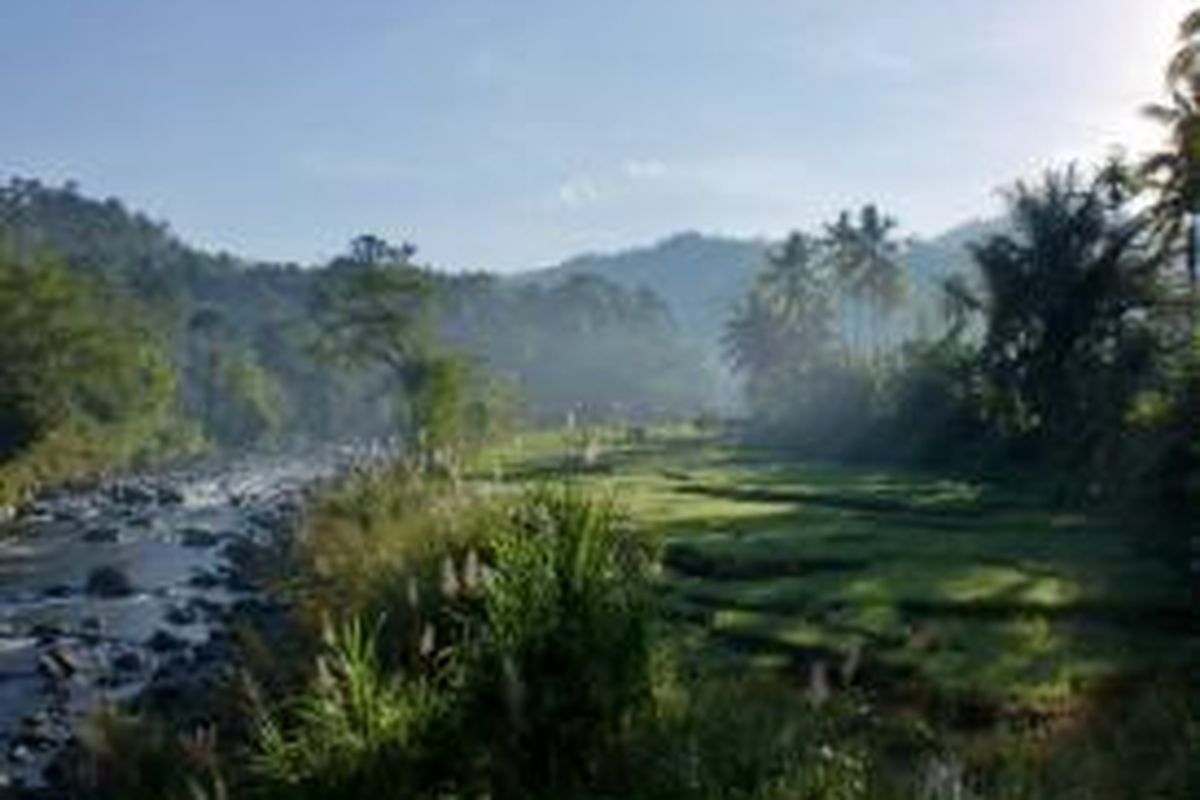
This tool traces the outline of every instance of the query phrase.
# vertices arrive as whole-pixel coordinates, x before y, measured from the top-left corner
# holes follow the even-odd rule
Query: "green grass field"
[[[1099,517],[1053,510],[1027,497],[987,486],[918,473],[797,463],[772,452],[735,447],[685,428],[653,431],[645,440],[607,433],[586,469],[580,465],[579,450],[564,434],[533,434],[485,459],[492,474],[516,482],[573,475],[617,499],[635,522],[664,537],[663,604],[672,617],[710,635],[701,637],[711,652],[804,673],[820,660],[837,676],[840,666],[858,660],[877,681],[998,708],[1050,713],[1068,706],[1077,693],[1104,680],[1183,659],[1198,644],[1189,624],[1187,588],[1174,570],[1144,545],[1150,533],[1120,527]]]

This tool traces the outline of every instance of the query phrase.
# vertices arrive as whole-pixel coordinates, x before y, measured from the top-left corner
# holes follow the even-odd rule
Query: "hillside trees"
[[[411,262],[416,249],[408,244],[393,246],[378,237],[363,235],[352,241],[348,253],[330,264],[316,294],[313,308],[320,331],[317,347],[323,356],[344,366],[358,369],[375,368],[383,370],[392,382],[397,419],[413,445],[429,434],[428,423],[437,416],[428,404],[446,400],[449,390],[444,379],[449,375],[437,363],[446,356],[434,355],[434,282],[429,274]]]
[[[20,492],[47,478],[66,477],[124,462],[164,446],[175,425],[176,375],[154,332],[135,322],[127,301],[112,296],[100,282],[82,280],[57,261],[45,257],[21,258],[7,245],[0,245],[0,497]]]
[[[601,276],[582,273],[546,284],[510,282],[491,276],[455,276],[453,288],[444,293],[443,313],[446,342],[477,356],[491,374],[518,388],[528,415],[536,419],[560,421],[569,413],[587,418],[647,420],[702,411],[712,391],[700,356],[687,346],[664,299],[648,288],[629,289]]]
[[[1132,211],[1130,190],[1108,169],[1086,178],[1074,169],[1049,173],[1036,183],[1020,183],[1009,193],[1009,225],[971,248],[979,280],[954,275],[941,283],[946,328],[939,337],[910,341],[883,360],[883,337],[842,301],[850,294],[876,323],[901,301],[903,281],[895,275],[892,223],[869,205],[856,217],[843,212],[815,249],[808,238],[797,234],[773,257],[731,321],[727,336],[733,367],[745,376],[748,396],[759,423],[788,432],[795,444],[841,455],[870,454],[876,456],[961,453],[990,446],[995,457],[1023,457],[1035,464],[1086,467],[1091,474],[1119,457],[1126,416],[1138,394],[1155,385],[1159,344],[1160,253],[1146,218]],[[944,448],[950,430],[968,447]],[[840,360],[813,357],[831,351],[847,354]]]
[[[1085,464],[1119,433],[1131,398],[1145,383],[1152,368],[1155,343],[1148,316],[1157,291],[1157,267],[1143,219],[1125,213],[1124,197],[1112,202],[1099,180],[1084,182],[1074,170],[1047,174],[1038,185],[1019,183],[1009,197],[1013,233],[996,235],[973,248],[985,285],[986,334],[980,351],[981,367],[988,386],[989,415],[1011,439],[1031,444],[1042,459],[1053,454],[1067,463]]]
[[[837,291],[842,300],[840,307],[848,322],[847,355],[851,358],[865,358],[877,362],[886,347],[883,334],[888,320],[903,300],[905,288],[901,263],[902,247],[893,237],[897,222],[885,215],[872,203],[861,207],[856,216],[848,211],[842,212],[834,224],[827,225],[823,244],[826,249]]]
[[[896,223],[870,204],[855,214],[844,211],[820,238],[797,232],[767,255],[767,263],[728,321],[724,341],[728,362],[745,380],[747,402],[757,421],[790,437],[794,443],[828,453],[844,453],[853,448],[860,432],[869,428],[876,390],[890,356],[895,357],[898,344],[886,325],[903,297],[904,283],[899,264],[900,247],[891,237]]]
[[[835,351],[833,298],[825,265],[820,262],[816,242],[802,233],[794,233],[778,248],[767,254],[767,265],[737,309],[727,328],[724,342],[731,365],[746,377],[748,399],[757,414],[767,421],[779,424],[796,410],[790,406],[816,397],[815,387],[832,367]]]

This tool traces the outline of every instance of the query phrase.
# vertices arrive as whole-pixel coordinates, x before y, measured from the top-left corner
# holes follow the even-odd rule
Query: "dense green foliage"
[[[176,401],[176,375],[153,329],[136,321],[136,306],[109,293],[100,282],[76,276],[59,263],[45,258],[26,259],[18,256],[10,246],[0,242],[0,502],[13,500],[45,478],[78,476],[186,444],[186,432],[179,426]]]
[[[649,291],[626,289],[598,277],[576,278],[548,286],[522,284],[484,275],[447,275],[413,262],[415,249],[364,236],[326,266],[306,269],[291,265],[253,264],[187,247],[160,224],[128,211],[117,200],[94,201],[69,184],[59,188],[16,178],[0,190],[0,228],[6,235],[5,262],[22,268],[10,280],[37,283],[44,270],[45,291],[65,293],[69,299],[31,298],[4,314],[14,352],[6,369],[22,371],[24,383],[6,382],[0,461],[63,418],[67,394],[76,407],[84,392],[94,406],[102,395],[145,398],[120,409],[91,408],[73,421],[115,415],[153,429],[163,407],[190,421],[209,444],[234,449],[296,439],[332,440],[403,433],[434,448],[466,441],[481,442],[516,419],[519,404],[528,418],[561,420],[566,415],[651,417],[701,411],[706,405],[705,374],[684,347],[664,303]],[[74,389],[34,391],[32,373],[53,384],[65,369],[15,353],[17,347],[53,347],[56,319],[87,319],[105,314],[117,319],[139,318],[137,325],[113,325],[105,337],[126,330],[128,363],[155,361],[161,387],[133,392],[126,368],[104,358],[118,350],[115,342],[73,374]],[[52,320],[33,307],[37,301],[61,306]],[[71,470],[47,467],[40,478],[62,477]],[[123,461],[95,455],[94,466]]]
[[[393,430],[407,437],[404,459],[346,477],[313,498],[295,535],[265,543],[253,575],[279,603],[238,621],[245,681],[224,688],[253,713],[228,726],[235,742],[167,738],[157,725],[106,716],[84,744],[81,783],[95,796],[326,798],[865,800],[869,798],[1191,798],[1199,778],[1194,575],[1184,574],[1200,499],[1200,364],[1197,233],[1200,228],[1200,12],[1194,13],[1169,71],[1173,102],[1151,113],[1169,126],[1167,148],[1135,169],[1115,159],[1089,174],[1070,167],[1012,187],[1004,222],[978,229],[966,270],[942,277],[936,325],[896,223],[871,204],[765,250],[765,264],[734,307],[723,341],[731,367],[744,379],[748,431],[761,447],[690,424],[663,430],[645,421],[703,410],[707,369],[660,296],[585,273],[595,257],[564,266],[565,282],[443,275],[415,261],[415,248],[360,236],[345,255],[318,269],[251,267],[189,251],[152,223],[61,190],[14,182],[5,196],[16,247],[0,274],[0,463],[49,463],[65,448],[103,441],[93,463],[127,460],[159,443],[180,408],[216,443],[263,442],[290,432],[330,437]],[[567,419],[566,433],[537,433],[488,449],[510,418],[514,390],[534,419]],[[136,301],[158,312],[145,327],[105,321]],[[812,456],[909,463],[906,470],[803,460]],[[453,456],[469,446],[477,457],[466,482]],[[31,257],[41,247],[60,249],[71,268]],[[86,238],[99,230],[124,232],[95,249]],[[168,341],[173,360],[147,342]],[[623,269],[648,269],[636,254]]]
[[[526,798],[701,798],[866,797],[885,780],[864,757],[868,743],[894,740],[855,716],[851,704],[818,708],[766,678],[734,679],[714,672],[700,678],[675,655],[657,619],[650,585],[653,548],[615,506],[572,487],[535,487],[508,498],[475,497],[401,471],[364,477],[331,496],[314,516],[307,540],[294,555],[301,580],[289,580],[292,596],[326,632],[317,641],[318,662],[300,690],[267,713],[257,735],[257,751],[243,780],[250,796],[301,798],[467,797]]]
[[[874,317],[900,297],[887,267],[875,283],[855,275],[870,274],[872,260],[841,244],[849,240],[858,251],[889,250],[885,229],[865,214],[857,227],[844,215],[824,241],[797,234],[778,250],[729,325],[727,341],[732,363],[745,377],[755,423],[812,452],[879,458],[913,458],[974,467],[1014,464],[1059,475],[1068,493],[1112,493],[1153,466],[1146,457],[1147,443],[1157,439],[1156,452],[1172,449],[1162,441],[1175,433],[1170,414],[1185,413],[1187,380],[1195,354],[1177,311],[1181,303],[1151,217],[1134,211],[1132,183],[1109,169],[1088,180],[1071,170],[1047,175],[1040,184],[1018,184],[1011,193],[1009,227],[973,246],[977,276],[946,281],[944,330],[938,337],[881,343],[868,327],[856,331],[855,316],[832,313],[840,299],[874,285]],[[948,452],[947,442],[971,443]]]

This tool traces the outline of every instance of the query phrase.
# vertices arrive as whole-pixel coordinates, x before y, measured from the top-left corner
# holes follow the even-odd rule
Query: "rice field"
[[[1190,620],[1188,588],[1173,566],[1155,556],[1151,530],[1133,530],[1101,516],[1057,509],[1013,491],[936,474],[795,462],[776,452],[744,448],[686,427],[590,435],[539,432],[486,456],[479,474],[507,483],[570,477],[612,496],[636,523],[661,538],[663,557],[662,593],[664,614],[702,642],[703,652],[741,664],[795,671],[802,680],[817,662],[829,666],[833,680],[876,683],[897,691],[918,692],[979,707],[1053,713],[1090,687],[1186,659],[1198,646]]]

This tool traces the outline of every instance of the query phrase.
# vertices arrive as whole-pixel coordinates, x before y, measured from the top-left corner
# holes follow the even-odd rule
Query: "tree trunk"
[[[1197,238],[1198,218],[1196,213],[1189,213],[1187,223],[1187,236],[1186,263],[1188,287],[1187,308],[1188,343],[1190,348],[1196,333],[1198,265]]]

